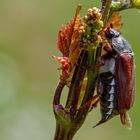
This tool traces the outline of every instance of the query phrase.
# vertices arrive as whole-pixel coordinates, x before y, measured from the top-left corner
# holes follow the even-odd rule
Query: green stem
[[[89,67],[87,71],[88,79],[87,85],[81,107],[85,105],[83,104],[85,104],[93,97],[95,89],[96,80],[98,73],[99,67],[96,67],[97,64],[98,66],[99,59],[101,55],[101,49],[102,45],[100,43],[99,46],[98,45],[96,50],[93,49],[92,47],[88,52],[88,63]],[[83,124],[88,113],[89,107],[84,108],[84,107],[77,113],[76,119],[77,123],[79,123],[81,127],[82,125]],[[96,56],[95,54],[95,50],[96,51]]]
[[[111,5],[112,1],[113,0],[107,0],[106,2],[104,11],[102,19],[103,19],[104,25],[105,26],[107,22],[108,18]]]
[[[110,11],[109,16],[110,16],[114,13],[112,12],[118,11],[122,11],[127,9],[131,9],[135,7],[131,4],[133,3],[128,2],[128,3],[114,2],[113,2],[110,8]]]
[[[68,127],[66,127],[61,124],[56,124],[56,130],[54,140],[72,140],[73,137],[76,132],[76,130],[74,129],[68,129]]]
[[[88,101],[89,101],[89,99],[93,96],[95,81],[96,81],[97,73],[96,69],[94,69],[95,62],[94,58],[95,50],[94,49],[90,49],[88,52],[88,67],[89,67],[87,72],[88,80],[86,89],[84,98],[83,99],[82,105],[83,104]]]

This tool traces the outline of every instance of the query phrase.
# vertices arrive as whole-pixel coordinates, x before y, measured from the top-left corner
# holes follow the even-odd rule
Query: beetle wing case
[[[122,54],[117,56],[116,59],[115,68],[116,88],[118,103],[118,110],[121,114],[122,113],[130,109],[132,106],[134,102],[135,86],[135,76],[134,65],[134,61],[133,56],[129,53],[124,53]]]

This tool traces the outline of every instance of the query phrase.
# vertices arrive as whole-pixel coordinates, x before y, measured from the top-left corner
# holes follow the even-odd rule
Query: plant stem
[[[104,25],[105,26],[107,22],[109,14],[112,1],[113,0],[106,0],[105,8],[103,12],[103,17],[102,17]]]
[[[55,91],[54,100],[53,101],[53,105],[58,105],[60,102],[60,97],[63,89],[65,85],[65,82],[61,81],[60,81]]]
[[[68,99],[66,103],[66,108],[72,107],[72,111],[73,110],[72,112],[74,112],[76,111],[79,97],[81,85],[84,77],[85,75],[86,70],[87,66],[87,52],[86,50],[82,50],[78,59],[75,70],[73,76],[71,83],[71,86],[68,94],[68,98],[66,99]]]
[[[88,51],[88,63],[89,67],[87,71],[88,79],[87,85],[84,98],[83,99],[83,103],[82,103],[83,105],[86,101],[87,103],[93,95],[94,91],[95,84],[97,73],[96,69],[93,68],[94,64],[95,65],[94,61],[95,63],[94,57],[95,51],[96,50],[92,49]]]
[[[80,92],[81,85],[85,74],[87,65],[86,66],[87,58],[87,52],[86,50],[82,50],[81,52],[78,60],[76,66],[73,76],[71,84],[69,91],[68,96],[66,103],[66,107],[60,111],[63,112],[63,117],[61,113],[59,117],[59,115],[60,114],[56,113],[55,106],[54,107],[54,112],[56,119],[56,130],[54,140],[72,140],[72,139],[74,135],[82,124],[83,123],[79,123],[80,121],[79,117],[75,117],[76,111],[77,113],[77,108],[78,100]],[[59,93],[61,92],[63,87],[63,83],[61,84],[59,84],[56,90],[57,92],[55,95],[54,99],[55,103],[59,103],[58,106],[59,111],[61,108],[59,110],[60,104],[60,99],[59,99],[61,94]],[[67,110],[69,110],[69,112],[68,114],[64,111]],[[69,115],[68,121],[67,118],[64,116],[66,116]]]
[[[61,124],[60,126],[60,124],[56,124],[56,130],[54,140],[72,140],[73,137],[76,132],[74,129],[69,129],[65,127]]]
[[[102,45],[98,44],[100,45],[94,47],[97,49],[92,48],[88,50],[81,50],[81,52],[76,64],[74,72],[69,90],[65,108],[60,104],[60,99],[61,93],[65,84],[64,82],[60,81],[60,82],[56,90],[53,105],[54,103],[54,112],[56,120],[56,128],[54,140],[72,140],[72,139],[76,132],[77,132],[84,122],[89,110],[90,106],[88,106],[84,107],[84,104],[88,102],[93,96],[95,88],[96,80],[98,73],[98,67],[96,67],[96,64],[98,64],[98,59],[100,58]],[[77,110],[78,102],[80,94],[80,92],[83,81],[86,72],[87,70],[88,79],[87,86],[84,95],[82,103],[80,107],[80,110]],[[104,23],[105,24],[108,18],[110,7],[112,0],[107,0],[106,3],[103,15],[103,19]]]

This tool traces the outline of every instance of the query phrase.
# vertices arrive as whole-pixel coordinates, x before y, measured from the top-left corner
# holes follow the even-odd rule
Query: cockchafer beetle
[[[97,90],[98,96],[99,94],[100,101],[101,119],[96,126],[101,124],[107,121],[116,115],[120,115],[121,120],[122,124],[128,126],[126,127],[131,128],[132,126],[131,120],[127,112],[132,106],[134,102],[135,90],[135,69],[134,58],[134,54],[130,45],[120,34],[120,33],[112,28],[108,28],[105,30],[105,34],[108,44],[104,46],[104,50],[106,50],[107,54],[101,57],[104,63],[101,67],[100,66]]]

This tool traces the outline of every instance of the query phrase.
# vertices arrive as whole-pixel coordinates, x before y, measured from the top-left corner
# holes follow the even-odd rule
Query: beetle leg
[[[78,110],[80,110],[84,108],[88,108],[89,113],[92,109],[97,107],[99,102],[99,97],[100,96],[96,95],[94,96],[88,101],[79,108]]]
[[[100,96],[96,95],[93,97],[94,98],[90,100],[92,100],[90,105],[89,112],[94,108],[96,108],[98,106],[99,102],[99,97]],[[95,97],[96,96],[96,99]]]
[[[90,65],[89,68],[94,69],[92,70],[97,69],[104,65],[104,61],[102,59],[101,62],[98,64]]]
[[[106,52],[111,53],[113,52],[113,49],[108,41],[107,40],[104,42],[105,44],[103,48]]]

